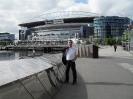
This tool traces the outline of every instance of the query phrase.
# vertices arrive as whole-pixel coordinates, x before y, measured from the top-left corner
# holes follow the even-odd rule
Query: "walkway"
[[[132,95],[133,89],[133,60],[132,62],[133,57],[129,52],[123,51],[121,47],[118,47],[118,48],[117,52],[114,52],[113,47],[106,46],[101,48],[99,54],[100,54],[100,58],[99,59],[85,58],[80,58],[76,61],[77,65],[78,77],[78,84],[76,85],[71,85],[72,79],[71,77],[70,82],[69,84],[63,84],[62,88],[60,90],[57,94],[53,99],[133,99],[133,93]]]

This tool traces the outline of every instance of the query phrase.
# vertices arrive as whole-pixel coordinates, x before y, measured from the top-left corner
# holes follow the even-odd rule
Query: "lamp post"
[[[129,25],[128,30],[128,48],[130,52],[130,48],[131,38],[131,25]]]
[[[130,31],[128,26],[128,51],[130,51]]]
[[[130,48],[131,36],[130,31],[131,31],[132,19],[130,19],[130,23],[128,27],[128,48],[130,52]]]

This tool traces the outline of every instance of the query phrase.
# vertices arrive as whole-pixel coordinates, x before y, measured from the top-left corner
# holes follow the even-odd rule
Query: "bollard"
[[[98,58],[99,57],[98,54],[98,46],[94,45],[93,46],[93,58]]]

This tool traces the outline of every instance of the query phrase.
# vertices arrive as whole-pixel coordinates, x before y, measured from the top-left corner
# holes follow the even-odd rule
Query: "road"
[[[63,84],[62,88],[60,90],[53,98],[54,99],[133,99],[133,93],[132,95],[133,89],[133,56],[131,53],[124,51],[123,50],[121,47],[118,47],[116,52],[115,53],[113,47],[107,46],[104,47],[100,48],[99,52],[99,56],[101,56],[97,59],[87,58],[81,58],[77,59],[76,63],[77,65],[78,78],[78,82],[77,85],[73,85],[71,84],[72,80],[72,78],[70,79],[70,83],[68,84]],[[70,71],[70,75],[71,77],[71,72]]]

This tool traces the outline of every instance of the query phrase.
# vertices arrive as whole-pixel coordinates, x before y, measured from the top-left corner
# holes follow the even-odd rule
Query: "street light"
[[[132,17],[131,15],[129,19],[130,23],[128,26],[128,41],[129,45],[128,43],[129,47],[129,51],[130,51],[130,47],[131,39],[131,34],[130,30],[131,32],[132,21]]]
[[[129,25],[128,30],[128,41],[129,45],[128,43],[129,47],[128,46],[129,50],[130,52],[130,48],[131,36],[131,25]]]
[[[130,24],[128,26],[128,48],[130,52],[130,41],[131,37],[130,32],[131,31],[132,19],[130,19]]]

